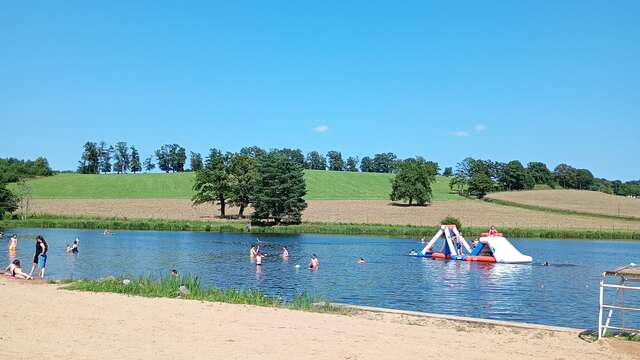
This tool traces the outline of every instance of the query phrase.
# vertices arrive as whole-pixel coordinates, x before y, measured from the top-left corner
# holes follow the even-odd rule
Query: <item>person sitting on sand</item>
[[[282,255],[281,253],[282,258],[287,259],[289,256],[288,247],[286,246],[285,245],[282,249]]]
[[[250,249],[250,257],[254,258],[257,255],[258,251],[258,247],[257,249],[256,245],[252,245]]]
[[[11,252],[15,252],[17,248],[17,235],[15,234],[13,234],[10,239],[8,247],[8,251]]]
[[[365,264],[366,262],[364,258],[362,257],[360,257],[358,261],[358,264]]]
[[[309,267],[312,271],[313,270],[317,269],[319,266],[319,261],[315,254],[314,253],[311,257],[309,265]]]
[[[498,236],[498,232],[496,228],[492,225],[489,230],[488,233],[489,236]]]
[[[33,277],[27,274],[22,271],[21,266],[20,260],[16,259],[5,269],[5,275],[17,278],[31,280],[32,278]]]

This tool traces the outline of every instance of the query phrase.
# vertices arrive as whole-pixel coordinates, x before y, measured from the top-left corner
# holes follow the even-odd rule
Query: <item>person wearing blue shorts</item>
[[[48,245],[45,240],[41,235],[36,236],[35,252],[31,270],[29,274],[31,276],[37,266],[40,266],[40,278],[43,279],[45,274],[46,264],[47,259]]]

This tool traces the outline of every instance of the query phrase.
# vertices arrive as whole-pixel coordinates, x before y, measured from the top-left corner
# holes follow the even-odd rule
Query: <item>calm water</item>
[[[175,268],[180,272],[198,274],[204,285],[225,288],[258,288],[268,294],[290,299],[295,293],[307,290],[336,302],[458,315],[586,328],[594,328],[597,324],[599,275],[602,271],[633,262],[640,263],[640,242],[613,241],[535,240],[520,239],[511,241],[522,253],[533,256],[536,263],[529,265],[467,263],[460,261],[439,261],[406,256],[409,250],[422,248],[418,241],[377,237],[310,235],[288,236],[261,236],[262,250],[269,254],[278,254],[282,246],[288,245],[291,256],[287,263],[276,256],[267,258],[260,273],[247,257],[250,245],[256,241],[255,235],[241,234],[183,232],[117,231],[110,236],[104,236],[101,231],[66,229],[6,229],[5,234],[17,233],[19,237],[17,256],[23,263],[23,268],[28,271],[34,251],[35,235],[42,234],[50,245],[46,276],[51,279],[74,278],[94,278],[116,275],[160,277]],[[77,256],[65,254],[65,244],[71,244],[76,237],[80,238],[80,252]],[[305,268],[312,253],[316,253],[322,265],[316,273]],[[7,237],[0,241],[0,263],[8,263]],[[356,260],[362,255],[368,264],[359,265]],[[553,266],[540,266],[543,261],[549,261]],[[627,296],[627,301],[634,301],[633,296]]]

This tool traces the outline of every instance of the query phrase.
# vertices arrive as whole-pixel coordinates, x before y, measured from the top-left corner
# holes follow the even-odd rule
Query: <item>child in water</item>
[[[314,270],[316,270],[319,266],[319,261],[315,254],[314,253],[311,257],[309,265],[309,269]]]
[[[255,259],[256,266],[262,266],[262,261],[264,256],[259,250],[256,254]]]
[[[15,252],[17,248],[17,235],[15,234],[13,234],[10,239],[8,247],[8,251],[11,252]]]

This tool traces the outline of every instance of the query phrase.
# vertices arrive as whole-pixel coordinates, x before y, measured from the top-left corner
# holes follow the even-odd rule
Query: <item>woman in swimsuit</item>
[[[5,269],[5,275],[17,278],[25,279],[29,280],[33,278],[30,275],[26,274],[22,271],[21,266],[20,260],[16,259]]]
[[[36,247],[31,270],[28,276],[31,276],[36,267],[40,264],[41,265],[40,276],[42,279],[44,278],[47,258],[48,245],[42,236],[38,235],[36,238]]]

